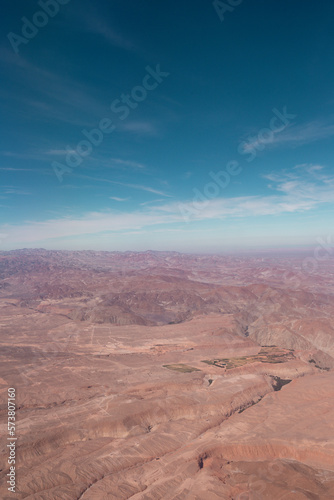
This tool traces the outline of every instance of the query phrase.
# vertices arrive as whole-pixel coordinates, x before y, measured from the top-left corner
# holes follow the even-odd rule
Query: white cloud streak
[[[227,198],[216,198],[203,203],[197,202],[195,210],[193,201],[189,201],[182,204],[184,210],[188,210],[192,213],[191,222],[212,220],[266,216],[274,216],[309,211],[327,203],[333,204],[334,176],[325,175],[320,167],[316,165],[299,166],[291,172],[283,172],[266,176],[271,183],[269,188],[275,192],[271,195],[263,195]],[[132,212],[118,212],[106,211],[85,213],[82,217],[68,216],[64,218],[46,220],[42,222],[28,221],[19,225],[6,225],[0,226],[0,231],[8,235],[7,241],[14,246],[20,242],[32,243],[48,239],[73,237],[81,235],[96,235],[102,232],[109,232],[136,231],[152,227],[155,231],[160,226],[168,224],[184,224],[184,217],[180,210],[180,203],[174,201],[165,204],[142,208]],[[302,167],[303,177],[299,172]]]
[[[122,202],[128,201],[131,198],[123,198],[112,196],[109,197],[109,198],[115,201]]]
[[[138,162],[116,158],[111,158],[111,160],[112,162],[120,165],[125,166],[141,169],[145,169],[146,168],[145,165],[142,164]]]
[[[293,124],[285,127],[283,130],[273,131],[273,135],[272,140],[263,142],[258,138],[254,137],[253,140],[247,140],[244,149],[246,152],[254,149],[258,149],[262,150],[264,147],[267,149],[279,147],[296,147],[322,140],[327,139],[334,136],[334,125],[320,120],[315,120],[303,124],[297,125]]]
[[[168,194],[156,189],[149,186],[137,184],[128,183],[124,183],[120,181],[115,181],[107,179],[97,178],[89,176],[81,175],[76,175],[76,177],[77,177],[94,181],[119,185],[129,188],[133,189],[140,190],[156,194],[166,197],[170,197],[172,196]]]

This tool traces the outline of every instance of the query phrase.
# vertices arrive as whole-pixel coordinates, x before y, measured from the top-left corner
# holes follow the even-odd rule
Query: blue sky
[[[167,250],[208,252],[265,247],[293,247],[317,245],[317,238],[328,238],[333,233],[334,141],[333,28],[334,4],[328,0],[317,4],[300,0],[267,0],[212,2],[202,0],[161,2],[120,0],[64,0],[16,1],[8,5],[2,16],[2,35],[0,43],[1,82],[0,207],[0,249],[45,247],[50,249]]]

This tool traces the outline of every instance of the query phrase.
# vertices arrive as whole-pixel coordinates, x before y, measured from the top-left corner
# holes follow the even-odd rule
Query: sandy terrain
[[[298,257],[244,258],[189,256],[172,253],[45,252],[46,250],[5,252],[0,255],[1,399],[1,498],[44,500],[105,499],[213,499],[334,499],[334,367],[333,268],[327,262],[327,271],[321,267],[313,276],[306,275],[297,287],[281,277],[284,269],[298,270]],[[17,487],[15,495],[7,491],[7,387],[16,387],[17,421]]]

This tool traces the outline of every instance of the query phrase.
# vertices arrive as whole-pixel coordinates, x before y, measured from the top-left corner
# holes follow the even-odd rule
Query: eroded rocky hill
[[[287,498],[330,498],[334,496],[334,407],[332,371],[334,364],[334,309],[333,262],[323,262],[312,274],[303,271],[303,256],[294,254],[283,256],[246,256],[242,257],[187,255],[170,252],[58,252],[39,249],[0,253],[1,368],[0,377],[3,440],[1,470],[3,498],[7,496],[5,483],[8,470],[6,452],[6,398],[8,386],[17,387],[18,483],[17,499],[44,499],[206,499]]]

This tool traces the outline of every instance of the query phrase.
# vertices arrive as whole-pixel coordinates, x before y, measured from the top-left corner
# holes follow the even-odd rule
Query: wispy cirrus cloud
[[[130,38],[123,35],[113,27],[106,23],[106,21],[100,16],[96,16],[92,17],[86,18],[86,30],[91,33],[95,35],[100,36],[107,42],[114,46],[122,49],[127,51],[138,52],[136,45]]]
[[[334,176],[323,173],[323,167],[318,165],[299,165],[291,171],[284,171],[269,174],[263,177],[271,181],[268,187],[275,194],[258,195],[230,198],[218,198],[199,201],[190,201],[182,203],[170,203],[156,206],[156,209],[168,213],[174,213],[177,207],[189,220],[197,220],[233,217],[244,217],[270,215],[280,215],[286,213],[302,212],[314,209],[323,204],[329,203],[334,204]]]
[[[45,160],[48,153],[44,151],[39,152],[33,151],[18,152],[16,151],[2,151],[4,152],[0,152],[0,155],[6,157],[15,159],[30,160],[36,160],[38,161]]]
[[[110,196],[109,198],[115,201],[122,202],[128,201],[131,198],[127,197],[129,198],[123,198],[114,196]]]
[[[333,192],[334,190],[334,176],[327,174],[324,166],[311,164],[301,164],[296,166],[290,171],[286,171],[284,170],[278,173],[273,173],[262,176],[274,183],[267,186],[271,189],[285,193],[286,196],[290,195],[296,198],[312,199],[319,202],[325,202],[334,200]]]
[[[270,140],[264,141],[256,137],[248,139],[244,146],[244,151],[249,152],[255,149],[261,150],[265,148],[270,149],[283,146],[292,147],[296,147],[322,140],[327,139],[334,136],[334,125],[321,120],[315,120],[302,124],[294,124],[288,125],[281,129],[272,131],[272,137]]]
[[[78,126],[87,126],[94,125],[95,121],[106,114],[106,109],[105,104],[101,103],[96,96],[95,89],[91,88],[86,84],[76,80],[63,73],[62,75],[58,72],[44,68],[31,62],[27,59],[21,56],[14,58],[9,50],[0,48],[0,60],[10,68],[15,79],[24,80],[26,89],[39,95],[38,100],[27,98],[24,93],[10,94],[11,100],[19,101],[21,108],[26,108],[20,111],[28,117],[28,112],[35,117],[45,118],[49,120],[54,119]],[[71,114],[68,110],[72,110]]]
[[[91,180],[95,182],[100,182],[114,184],[123,186],[129,188],[148,192],[160,195],[169,198],[173,196],[160,190],[155,189],[150,186],[139,184],[128,183],[102,178],[93,177],[84,175],[73,175],[76,177],[84,179]]]
[[[75,149],[68,149],[70,150],[62,149],[49,149],[51,150],[46,150],[43,154],[51,156],[61,156],[71,153],[71,154],[76,153]]]
[[[50,175],[50,173],[48,169],[29,168],[25,168],[7,167],[0,167],[0,171],[15,172],[29,172],[40,173],[48,175]]]
[[[75,25],[77,29],[101,37],[104,41],[113,46],[120,49],[136,53],[141,53],[138,40],[133,40],[129,35],[124,33],[109,20],[108,21],[101,11],[101,7],[97,8],[97,6],[92,3],[87,5],[79,12],[75,10]],[[78,15],[80,19],[80,23],[77,23]]]
[[[118,128],[120,130],[131,132],[139,135],[150,136],[157,136],[159,132],[158,126],[151,121],[136,121],[125,121],[120,124]]]
[[[31,195],[32,193],[21,189],[15,188],[8,188],[4,190],[4,194],[24,195]]]
[[[334,124],[330,124],[326,122],[320,120],[310,121],[310,122],[298,125],[292,125],[291,127],[287,127],[282,133],[276,135],[273,143],[277,145],[281,144],[294,145],[298,146],[324,139],[334,136]]]
[[[158,199],[147,201],[140,203],[141,206],[151,205],[151,204],[159,202],[165,201],[165,198],[160,198]]]
[[[325,204],[333,204],[334,176],[326,175],[321,167],[317,165],[304,165],[287,172],[283,171],[278,173],[269,174],[265,177],[272,183],[268,186],[274,194],[212,199],[201,203],[197,201],[195,209],[192,201],[183,202],[181,211],[179,202],[174,201],[163,204],[148,206],[129,212],[123,212],[107,210],[96,212],[88,212],[79,217],[71,216],[55,219],[46,220],[42,222],[28,221],[20,225],[4,225],[0,228],[0,232],[8,234],[7,243],[13,245],[17,242],[31,243],[49,239],[75,237],[81,235],[96,235],[102,232],[109,232],[136,231],[144,229],[151,232],[151,226],[156,226],[154,230],[161,229],[168,224],[181,224],[184,230],[191,228],[191,224],[184,229],[184,210],[191,214],[190,222],[266,216],[275,216],[313,210]],[[143,189],[150,190],[148,186],[135,186]],[[318,173],[322,172],[323,178],[319,180]],[[123,201],[123,198],[113,197]],[[308,178],[304,177],[307,171]]]
[[[147,212],[145,213],[136,212],[128,213],[116,213],[111,211],[87,212],[81,217],[66,217],[46,220],[42,222],[31,221],[27,221],[19,226],[9,225],[0,226],[0,231],[8,235],[8,243],[24,242],[31,243],[37,241],[48,239],[74,237],[79,235],[94,234],[106,231],[121,231],[125,229],[136,229],[161,223],[163,219],[168,222],[169,217]]]
[[[112,163],[124,166],[126,166],[140,169],[144,169],[147,167],[141,163],[134,161],[121,159],[119,158],[111,158],[110,160]]]

